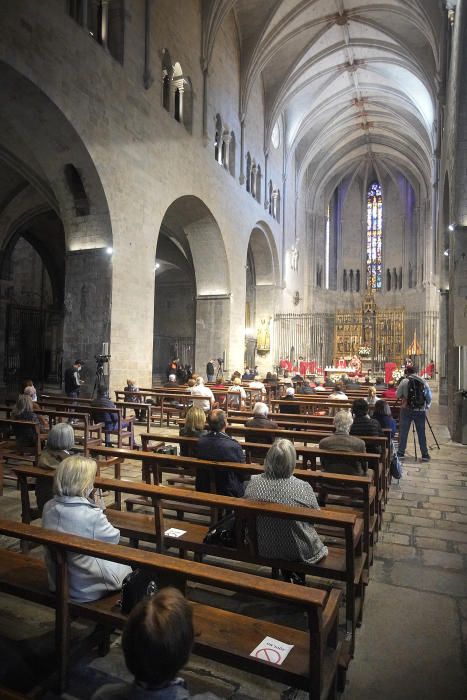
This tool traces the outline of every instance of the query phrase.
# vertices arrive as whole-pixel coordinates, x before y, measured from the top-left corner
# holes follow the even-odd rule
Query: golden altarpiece
[[[355,355],[359,355],[360,347],[369,347],[371,352],[369,358],[373,366],[381,369],[385,362],[395,362],[399,367],[402,362],[404,355],[404,308],[386,309],[379,309],[376,304],[374,293],[367,293],[363,301],[360,311],[345,312],[337,311],[335,318],[335,354],[336,361],[341,358],[349,360]]]

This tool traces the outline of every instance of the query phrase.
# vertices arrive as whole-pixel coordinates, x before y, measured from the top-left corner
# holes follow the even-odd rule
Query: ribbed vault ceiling
[[[267,150],[272,129],[278,120],[282,120],[287,161],[295,154],[297,172],[300,180],[305,177],[310,191],[318,191],[334,180],[369,168],[402,171],[421,192],[429,192],[432,156],[436,144],[437,96],[440,78],[440,38],[443,20],[439,0],[205,0],[203,47],[205,61],[208,65],[218,30],[227,14],[233,10],[237,22],[241,52],[241,80],[240,113],[247,114],[250,92],[258,77],[262,80],[264,94]]]

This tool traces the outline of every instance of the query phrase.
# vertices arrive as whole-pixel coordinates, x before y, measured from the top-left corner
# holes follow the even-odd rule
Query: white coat
[[[56,496],[45,504],[42,517],[42,524],[45,528],[59,532],[85,537],[107,543],[118,544],[120,539],[120,531],[112,526],[101,508],[83,497]],[[71,600],[82,602],[87,602],[96,600],[110,593],[120,589],[125,576],[131,572],[131,567],[111,561],[99,559],[95,557],[73,553],[68,553],[69,594]],[[50,555],[46,552],[46,561],[48,572],[49,586],[51,590],[55,591],[55,566]]]

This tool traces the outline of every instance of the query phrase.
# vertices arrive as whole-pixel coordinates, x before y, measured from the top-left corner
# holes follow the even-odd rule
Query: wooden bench
[[[170,548],[176,548],[183,557],[186,552],[193,552],[199,562],[206,555],[268,567],[275,571],[282,569],[292,569],[310,575],[344,582],[346,586],[346,618],[350,630],[353,650],[355,641],[355,627],[361,621],[367,572],[367,556],[363,549],[364,521],[353,512],[292,507],[280,504],[260,503],[242,498],[235,498],[162,486],[100,478],[96,478],[95,487],[130,494],[146,501],[154,510],[152,516],[115,510],[106,511],[109,520],[134,547],[141,540],[155,543],[158,551],[163,552]],[[263,558],[259,553],[256,538],[256,517],[276,517],[280,519],[308,522],[317,528],[324,541],[328,540],[329,556],[316,564]],[[233,548],[203,543],[209,527],[218,521],[220,513],[232,510],[236,515],[237,546]],[[191,522],[168,519],[163,515],[165,510],[176,510],[182,504],[202,506],[212,515],[207,523]],[[18,469],[17,473],[25,495],[27,491],[23,486],[25,476],[34,476],[52,480],[53,475],[43,470]],[[179,537],[172,537],[165,534],[167,529],[173,527],[185,532]],[[243,538],[248,531],[248,542]]]
[[[120,545],[113,545],[0,519],[0,534],[10,537],[32,540],[47,547],[56,561],[56,594],[48,591],[45,565],[35,558],[9,550],[0,550],[0,591],[54,608],[56,612],[56,649],[61,691],[66,689],[70,648],[70,621],[73,615],[105,625],[107,629],[124,626],[125,618],[118,606],[120,594],[116,593],[91,603],[78,603],[69,600],[66,559],[69,552],[96,557],[153,570],[162,585],[175,585],[190,595],[192,585],[212,587],[226,591],[272,601],[276,605],[291,605],[306,614],[306,631],[230,611],[221,607],[220,596],[213,597],[209,604],[193,601],[195,636],[194,653],[307,691],[310,700],[335,698],[338,661],[342,646],[338,640],[337,627],[340,592],[333,588],[322,590],[298,586],[182,559],[133,549]],[[255,659],[250,654],[266,635],[294,645],[292,650],[281,666]]]
[[[32,421],[26,421],[9,418],[0,418],[0,432],[3,437],[0,441],[0,496],[3,495],[4,479],[16,479],[9,474],[5,474],[5,466],[21,463],[28,463],[37,465],[42,448],[42,442],[47,436],[41,433],[40,424]],[[29,448],[22,449],[17,447],[16,437],[11,434],[17,427],[30,427],[33,440],[33,445]]]
[[[354,476],[299,469],[295,469],[294,475],[310,483],[320,499],[322,491],[327,495],[327,509],[353,513],[363,519],[364,531],[363,535],[364,551],[368,556],[368,567],[372,560],[373,548],[377,533],[378,517],[376,506],[376,490],[368,476]],[[199,460],[193,457],[181,457],[141,451],[137,452],[112,448],[92,448],[92,452],[96,458],[113,456],[123,460],[135,460],[141,464],[142,480],[148,484],[162,485],[164,473],[170,475],[168,483],[193,489],[195,476],[198,469],[206,469],[209,473],[210,492],[216,494],[216,470],[227,468],[236,472],[243,479],[263,473],[263,468],[259,465]],[[143,499],[127,500],[127,506],[146,504]],[[176,510],[179,520],[183,515],[183,503]],[[201,507],[199,512],[206,514],[206,509]],[[188,512],[197,512],[193,509]],[[189,474],[191,479],[187,480]]]

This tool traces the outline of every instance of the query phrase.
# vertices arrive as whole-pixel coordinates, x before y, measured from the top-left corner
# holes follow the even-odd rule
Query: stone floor
[[[367,592],[364,622],[357,634],[356,654],[349,671],[344,700],[419,700],[461,700],[467,696],[467,448],[451,442],[444,422],[445,410],[432,408],[430,420],[441,449],[436,449],[434,438],[429,437],[432,460],[429,464],[416,462],[410,442],[402,480],[392,485],[383,528],[378,545]],[[31,687],[36,671],[51,660],[53,618],[49,611],[27,604],[21,604],[7,596],[0,596],[0,682],[25,689]],[[209,689],[220,697],[241,700],[264,698],[280,700],[306,698],[304,694],[193,656],[184,674],[193,693]],[[82,658],[74,671],[68,693],[63,698],[85,700],[102,682],[127,677],[120,649],[120,638],[116,634],[110,653],[104,658]],[[19,493],[7,486],[4,498],[0,500],[1,517],[19,518]],[[73,633],[80,635],[87,631],[78,625]],[[248,602],[235,601],[239,610]],[[51,700],[57,696],[50,692],[45,697]]]

